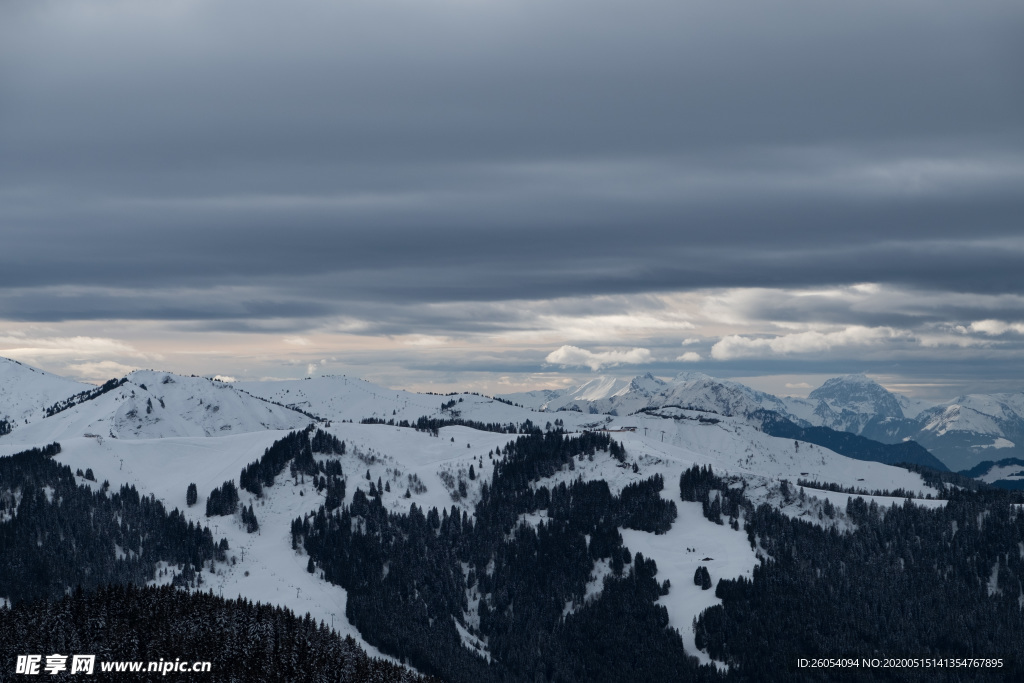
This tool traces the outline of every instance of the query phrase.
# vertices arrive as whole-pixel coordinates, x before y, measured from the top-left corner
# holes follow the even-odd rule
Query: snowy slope
[[[989,484],[1004,483],[1024,484],[1024,461],[1017,459],[1007,459],[992,464],[975,478]]]
[[[1024,393],[987,395],[967,395],[922,411],[917,419],[921,428],[914,438],[931,451],[954,470],[967,469],[983,461],[1013,457],[1024,457]]]
[[[44,410],[57,402],[84,391],[95,389],[95,386],[67,379],[6,358],[0,358],[0,420],[7,420],[14,428],[43,418]]]
[[[90,434],[104,438],[127,439],[147,439],[192,436],[221,436],[246,432],[302,428],[311,421],[305,415],[258,399],[237,390],[228,384],[199,377],[187,377],[156,371],[138,371],[130,374],[123,385],[94,399],[23,427],[0,439],[0,443],[30,444],[64,440]]]
[[[896,398],[905,417],[911,419],[915,419],[925,410],[935,405],[933,402],[915,398],[900,394],[895,394]]]
[[[290,522],[298,516],[316,510],[323,502],[311,484],[293,486],[282,478],[279,484],[268,489],[265,499],[256,499],[246,491],[240,491],[241,504],[253,506],[261,527],[258,534],[247,534],[238,515],[207,518],[204,513],[208,492],[226,480],[236,480],[243,466],[259,458],[265,449],[288,432],[263,431],[216,438],[196,437],[134,440],[74,438],[63,441],[64,450],[57,458],[74,470],[91,468],[100,483],[107,479],[115,490],[123,484],[134,485],[142,494],[154,494],[170,510],[177,507],[191,520],[210,527],[215,539],[227,538],[229,562],[216,565],[216,574],[203,573],[204,584],[200,588],[230,598],[241,596],[264,603],[286,606],[300,616],[308,613],[315,619],[332,625],[342,635],[352,635],[371,656],[383,656],[376,649],[365,642],[345,618],[346,591],[306,572],[306,559],[290,550]],[[185,498],[188,483],[196,483],[200,494],[197,505],[188,508]],[[168,584],[174,574],[169,574],[158,581]]]
[[[359,424],[363,417],[412,421],[421,416],[504,424],[561,422],[567,431],[608,428],[628,452],[625,467],[605,452],[577,462],[536,485],[604,478],[615,493],[630,483],[661,473],[666,484],[661,496],[676,503],[680,516],[665,535],[622,529],[628,547],[656,560],[659,581],[670,580],[671,590],[661,600],[689,650],[706,662],[710,660],[694,648],[691,619],[718,599],[692,584],[695,566],[707,565],[714,580],[749,574],[759,559],[742,532],[706,521],[696,505],[679,500],[679,475],[692,465],[708,465],[737,486],[746,485],[749,498],[818,524],[845,525],[842,513],[832,520],[820,516],[821,501],[827,498],[842,511],[849,494],[809,490],[799,499],[781,492],[783,479],[795,487],[798,478],[869,490],[902,488],[922,497],[935,493],[913,472],[876,463],[853,460],[817,446],[768,436],[748,423],[744,413],[772,399],[743,386],[691,373],[668,383],[646,375],[594,403],[640,399],[660,405],[693,405],[701,410],[663,407],[652,413],[609,415],[570,411],[542,413],[473,394],[438,396],[393,390],[350,378],[332,377],[287,382],[230,384],[149,371],[133,373],[124,385],[100,397],[20,429],[0,440],[0,455],[58,439],[64,448],[58,459],[75,469],[91,468],[100,482],[129,483],[212,527],[217,538],[228,538],[234,563],[218,563],[215,574],[204,573],[204,589],[287,606],[333,624],[339,632],[359,636],[345,618],[346,591],[306,572],[307,557],[290,546],[289,525],[293,519],[316,511],[323,501],[310,482],[281,475],[260,500],[242,490],[242,505],[253,505],[261,528],[259,534],[247,534],[238,515],[205,519],[204,503],[211,490],[227,480],[237,481],[240,470],[288,430],[306,427],[311,418],[255,397],[293,405],[326,421],[320,424],[347,444],[345,456],[315,456],[337,459],[347,480],[346,500],[379,481],[386,487],[381,500],[392,511],[404,513],[414,503],[422,509],[460,507],[472,515],[483,482],[491,479],[497,450],[517,436],[459,426],[441,427],[438,436],[388,424]],[[195,508],[185,508],[185,490],[194,481],[201,496]],[[589,599],[600,594],[602,566],[595,566]],[[942,505],[941,501],[921,501],[921,505]],[[878,499],[883,506],[902,500]],[[714,422],[706,411],[718,408]]]
[[[747,495],[756,505],[763,502],[776,506],[786,514],[818,524],[832,524],[841,529],[849,526],[840,512],[833,521],[820,515],[826,498],[840,511],[844,510],[851,494],[807,489],[803,500],[796,495],[798,478],[869,490],[893,490],[901,487],[922,497],[937,494],[915,473],[878,463],[853,460],[820,447],[767,436],[739,418],[723,418],[717,425],[699,421],[700,411],[664,410],[663,414],[675,414],[679,419],[642,414],[614,420],[617,427],[636,427],[636,431],[615,432],[612,437],[622,442],[628,454],[625,467],[607,456],[580,460],[573,466],[535,484],[551,486],[578,479],[607,481],[612,492],[617,494],[627,485],[660,473],[666,482],[661,496],[676,503],[679,515],[669,531],[661,535],[630,529],[620,529],[627,548],[657,561],[659,581],[670,580],[671,590],[658,601],[668,609],[670,624],[679,630],[686,648],[706,664],[711,661],[705,653],[696,650],[691,621],[705,609],[720,602],[713,590],[703,591],[692,582],[697,566],[707,566],[713,581],[750,575],[759,560],[743,532],[705,520],[699,504],[680,501],[678,480],[683,471],[695,465],[710,465],[717,474],[747,486]],[[865,496],[885,508],[903,504],[904,499],[880,496]],[[791,483],[793,495],[787,499],[779,490],[782,479]],[[917,500],[917,504],[933,507],[945,504],[940,500]],[[534,524],[546,516],[542,512],[523,521]],[[593,577],[596,584],[603,568],[595,564]]]
[[[719,413],[726,416],[747,416],[759,410],[783,411],[786,406],[776,397],[733,381],[714,378],[699,372],[689,372],[677,375],[667,387],[649,406],[679,405]]]
[[[855,374],[830,379],[809,394],[809,399],[825,403],[836,413],[851,412],[855,414],[884,417],[904,418],[902,408],[894,395],[875,381],[862,374]]]
[[[574,404],[578,405],[622,395],[630,391],[632,382],[620,378],[604,376],[599,376],[580,385],[560,390],[543,390],[502,395],[502,398],[529,408],[544,411],[556,411],[568,408]]]
[[[403,419],[413,419],[436,412],[441,404],[448,399],[440,396],[421,394],[386,388],[361,379],[344,376],[323,376],[309,379],[259,382],[236,382],[234,387],[253,396],[301,410],[327,420],[353,420],[357,422],[362,418]]]
[[[601,420],[593,415],[565,412],[555,415],[536,411],[527,407],[513,406],[490,397],[467,393],[446,395],[423,394],[387,388],[359,379],[342,376],[325,376],[311,379],[264,382],[239,382],[232,385],[245,393],[300,410],[322,419],[334,422],[347,421],[357,422],[368,418],[399,422],[403,420],[413,423],[420,417],[448,420],[458,420],[519,425],[528,420],[542,428],[556,419],[564,420],[567,429],[576,429],[585,424],[597,424]]]
[[[993,451],[1000,451],[999,457],[1024,454],[1024,393],[962,396],[936,405],[894,394],[864,375],[849,375],[829,380],[809,395],[808,399],[784,399],[791,415],[801,418],[811,424],[854,433],[885,443],[913,440],[921,444],[954,471],[968,468],[984,460],[993,458]]]
[[[914,439],[952,470],[965,469],[991,457],[992,449],[1009,449],[999,455],[1024,456],[1024,393],[964,396],[937,405],[893,393],[862,373],[829,379],[806,398],[772,396],[733,381],[714,378],[701,373],[681,373],[667,382],[649,375],[635,377],[626,387],[602,377],[570,390],[555,392],[534,392],[506,395],[506,399],[542,410],[577,411],[586,414],[624,416],[643,410],[659,409],[665,406],[683,406],[730,416],[750,416],[761,410],[773,411],[802,426],[819,426],[853,433],[889,445]]]
[[[786,412],[788,407],[779,399],[736,382],[714,378],[700,372],[683,372],[666,382],[648,373],[634,378],[627,383],[620,380],[613,384],[606,378],[596,379],[537,406],[540,410],[577,410],[584,413],[599,414],[628,415],[643,409],[675,405],[696,408],[725,415],[746,415],[762,409]],[[525,405],[532,405],[525,398],[528,394],[511,394],[501,397]]]

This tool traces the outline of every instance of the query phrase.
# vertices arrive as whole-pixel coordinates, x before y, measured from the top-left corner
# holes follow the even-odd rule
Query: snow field
[[[438,436],[385,424],[359,425],[362,417],[413,421],[422,415],[506,424],[530,420],[540,428],[561,419],[567,432],[614,427],[611,437],[621,442],[628,453],[625,467],[605,453],[579,459],[534,486],[604,478],[615,495],[627,485],[659,474],[664,478],[663,498],[675,502],[679,516],[667,533],[659,535],[622,528],[625,545],[658,563],[658,581],[670,580],[670,592],[660,600],[688,650],[707,663],[707,655],[696,650],[691,621],[705,609],[718,603],[713,590],[703,591],[692,582],[697,566],[707,566],[713,581],[750,574],[759,560],[743,532],[705,520],[699,504],[679,500],[679,474],[693,465],[710,465],[719,476],[747,485],[747,494],[755,504],[766,501],[789,515],[845,528],[843,520],[825,522],[815,512],[825,498],[842,511],[851,495],[805,488],[806,505],[783,499],[778,484],[787,479],[795,494],[798,478],[867,490],[902,488],[922,496],[937,493],[912,472],[878,463],[852,460],[818,446],[767,436],[740,419],[675,408],[667,412],[680,420],[643,414],[616,416],[570,412],[540,413],[475,395],[434,396],[397,391],[342,376],[288,382],[228,384],[161,373],[138,372],[123,387],[50,418],[22,427],[0,441],[0,456],[58,440],[64,449],[58,458],[74,470],[92,468],[98,483],[108,479],[115,490],[123,483],[134,484],[143,495],[154,494],[169,510],[176,508],[229,542],[228,561],[203,572],[202,590],[285,606],[334,626],[339,633],[352,635],[373,655],[380,656],[345,619],[346,591],[306,571],[308,556],[291,548],[290,525],[295,518],[315,513],[323,501],[310,476],[293,478],[285,471],[260,499],[240,490],[240,505],[253,506],[261,531],[247,535],[238,515],[205,518],[205,501],[211,490],[225,481],[237,481],[240,471],[289,431],[307,426],[309,417],[253,397],[257,394],[284,405],[293,405],[324,420],[317,425],[346,442],[346,456],[316,455],[316,459],[337,459],[347,480],[345,503],[350,503],[357,487],[366,492],[379,480],[391,488],[380,493],[383,505],[393,511],[406,514],[413,503],[425,510],[451,508],[453,504],[472,514],[483,482],[491,479],[495,461],[487,456],[519,436],[454,426],[441,428]],[[597,598],[610,567],[598,561],[592,573],[585,600]],[[486,644],[460,626],[465,646],[487,657]],[[192,509],[185,505],[186,487],[195,482],[201,498]],[[590,386],[594,393],[622,394],[621,386]],[[866,496],[885,508],[904,499]],[[535,524],[547,514],[540,510],[522,521]],[[935,507],[945,502],[920,500],[918,504]],[[473,626],[473,595],[466,621]],[[719,419],[718,424],[700,423],[698,417]],[[170,581],[170,572],[160,572],[157,581]],[[460,480],[465,483],[465,497],[458,493]],[[467,478],[471,464],[477,477]]]

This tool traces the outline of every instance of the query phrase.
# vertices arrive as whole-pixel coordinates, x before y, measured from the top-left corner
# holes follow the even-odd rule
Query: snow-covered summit
[[[993,448],[1006,455],[1024,455],[1024,393],[965,396],[937,405],[891,392],[866,374],[851,374],[828,379],[806,398],[778,397],[731,380],[716,378],[700,372],[682,372],[666,382],[649,374],[636,377],[630,381],[599,378],[569,390],[513,394],[504,398],[542,411],[571,410],[587,414],[629,415],[642,410],[652,411],[672,405],[759,421],[758,412],[763,410],[775,412],[802,426],[817,426],[852,433],[885,443],[894,444],[909,440],[917,441],[952,469],[964,469],[990,457]]]
[[[810,393],[806,399],[789,397],[783,399],[790,415],[812,425],[861,434],[873,423],[881,421],[902,421],[905,417],[903,405],[897,396],[872,379],[863,374],[851,374],[829,379]]]
[[[809,396],[810,399],[826,403],[832,410],[840,412],[849,411],[856,413],[869,414],[882,417],[904,418],[901,406],[894,395],[877,382],[862,374],[854,374],[829,379],[820,387],[812,391]]]
[[[749,415],[762,409],[786,412],[786,405],[776,397],[732,381],[715,378],[700,372],[682,372],[667,382],[648,373],[629,380],[598,378],[573,389],[548,395],[543,402],[529,402],[535,392],[508,395],[503,398],[542,410],[575,410],[583,413],[625,415],[646,409],[655,409],[670,405],[687,407],[727,415]]]
[[[622,395],[631,391],[639,378],[630,380],[609,376],[598,376],[579,385],[557,390],[539,390],[502,395],[502,398],[532,409],[544,411],[557,411],[588,403]],[[661,382],[648,373],[645,377],[654,382]]]
[[[0,358],[0,420],[7,421],[12,429],[43,418],[47,408],[71,396],[84,391],[95,389],[93,385],[82,383],[49,373],[7,358]]]
[[[233,386],[248,394],[329,420],[351,420],[358,421],[364,418],[394,419],[398,421],[403,419],[414,420],[421,416],[435,412],[444,399],[440,397],[384,387],[361,379],[342,375],[328,375],[295,380],[237,382]]]
[[[165,372],[143,370],[128,374],[123,384],[105,393],[22,428],[6,438],[21,443],[41,443],[91,435],[103,438],[134,439],[154,439],[174,437],[216,436],[267,430],[299,429],[309,423],[309,418],[296,411],[269,403],[240,391],[230,384],[201,377],[188,377]]]
[[[983,461],[1000,458],[1024,456],[1024,392],[986,395],[965,395],[922,411],[917,417],[920,431],[915,438],[949,464],[952,469],[967,469]]]

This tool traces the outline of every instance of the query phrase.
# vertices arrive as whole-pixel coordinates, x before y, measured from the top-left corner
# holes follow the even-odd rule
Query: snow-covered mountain
[[[1024,456],[1024,393],[986,395],[965,395],[923,411],[916,419],[918,430],[912,437],[950,465],[951,469],[964,470],[984,461]]]
[[[499,664],[508,660],[484,615],[496,615],[503,584],[519,557],[535,573],[540,558],[527,551],[534,542],[557,543],[553,557],[576,551],[576,586],[554,603],[564,622],[587,617],[615,587],[615,576],[639,572],[639,557],[652,561],[654,591],[629,598],[631,604],[655,604],[662,614],[652,634],[677,629],[685,656],[726,669],[693,626],[707,610],[724,604],[718,593],[693,581],[701,569],[717,581],[752,577],[780,556],[764,535],[747,537],[746,516],[764,502],[786,517],[855,535],[861,514],[907,504],[948,511],[937,483],[907,469],[841,455],[842,444],[867,440],[824,427],[823,421],[839,419],[849,428],[919,421],[937,438],[990,432],[1011,433],[1023,402],[1021,395],[969,396],[920,411],[861,375],[832,379],[802,404],[699,373],[684,373],[666,381],[646,374],[628,381],[603,378],[530,404],[521,395],[493,398],[470,393],[442,395],[405,392],[342,375],[290,381],[229,383],[156,371],[139,371],[76,400],[55,399],[61,409],[0,437],[0,457],[58,440],[62,449],[52,459],[78,473],[73,482],[96,491],[130,485],[195,525],[206,526],[225,556],[204,561],[200,578],[184,579],[190,589],[288,607],[357,640],[372,655],[384,656],[368,640],[407,662],[416,661],[387,646],[366,627],[368,604],[366,586],[411,580],[401,594],[418,605],[419,569],[435,584],[448,586],[458,599],[431,603],[425,625],[450,624],[455,652]],[[639,493],[656,480],[653,501],[674,506],[671,519],[658,529],[601,515],[611,528],[607,538],[590,533],[567,537],[566,509],[578,495],[631,501],[629,507],[607,507],[609,514],[655,506]],[[375,547],[370,520],[428,530],[423,539],[450,538],[454,528],[478,541],[493,533],[502,550],[476,558],[401,564],[411,556],[393,550],[404,542],[402,534],[382,533]],[[978,478],[1024,483],[1024,460],[1004,460],[986,467]],[[16,504],[26,489],[0,481],[0,525],[30,508]],[[681,479],[712,470],[718,478],[703,503],[686,497]],[[221,514],[205,508],[225,482],[237,482],[238,510]],[[158,569],[154,583],[181,582],[188,566],[144,554]],[[495,491],[502,501],[537,501],[507,518],[512,530],[496,527]],[[614,570],[614,556],[591,554],[592,543],[614,543],[631,560]],[[8,387],[10,395],[30,394],[36,384],[33,372]],[[328,565],[326,550],[361,553],[356,561]],[[349,584],[339,567],[363,568],[371,580]],[[741,494],[752,506],[726,514],[723,499]],[[539,450],[517,464],[512,456],[519,442]],[[605,443],[575,452],[563,450],[571,440]],[[259,471],[260,488],[242,484],[242,471]],[[342,534],[317,546],[317,528]],[[548,461],[539,441],[568,456]],[[771,419],[789,426],[785,436],[767,428]],[[550,431],[532,436],[507,431],[510,427]],[[405,427],[423,416],[432,424],[424,430]],[[1006,580],[997,576],[988,585],[1005,590]],[[827,431],[836,446],[814,440]],[[259,519],[256,531],[245,521],[245,513]],[[363,540],[341,542],[349,529]]]
[[[232,386],[250,395],[329,420],[359,420],[364,418],[411,419],[436,411],[445,398],[387,388],[358,378],[331,375],[299,380],[236,382]]]
[[[783,400],[790,414],[801,419],[814,426],[823,426],[838,430],[861,434],[869,422],[881,420],[903,420],[905,416],[897,396],[863,374],[841,376],[830,379],[809,394],[808,398],[787,398]]]
[[[633,384],[639,377],[632,381],[614,377],[599,376],[580,385],[558,390],[540,390],[503,395],[502,398],[526,407],[542,411],[556,411],[564,409],[572,409],[573,405],[587,404],[591,402],[618,396],[630,392]],[[646,377],[654,379],[649,373]]]
[[[670,406],[682,406],[729,416],[752,416],[763,410],[775,412],[803,427],[821,427],[854,434],[886,444],[916,441],[930,451],[950,469],[958,471],[997,457],[1024,457],[1024,393],[962,396],[937,405],[891,392],[863,373],[830,378],[805,398],[773,396],[736,382],[711,377],[702,373],[681,373],[667,382],[649,374],[626,380],[603,377],[566,390],[507,395],[502,398],[547,411],[578,411],[583,413],[621,415]]]
[[[0,420],[8,423],[10,430],[43,418],[47,408],[73,395],[97,388],[92,385],[82,383],[57,376],[10,359],[0,358]]]
[[[603,479],[614,495],[657,474],[664,478],[663,499],[679,503],[679,475],[693,465],[707,465],[744,488],[752,501],[772,504],[789,516],[842,527],[849,493],[807,487],[807,497],[794,495],[786,486],[801,479],[858,491],[903,490],[927,507],[941,506],[944,501],[923,499],[938,492],[909,470],[853,459],[806,441],[774,437],[761,430],[752,416],[762,409],[785,410],[782,400],[737,383],[689,372],[666,381],[645,374],[632,380],[589,383],[563,395],[580,409],[543,412],[474,394],[434,395],[394,390],[349,377],[323,377],[296,381],[228,383],[161,372],[139,370],[108,391],[0,437],[0,455],[59,440],[63,451],[55,457],[73,469],[92,470],[97,481],[133,485],[198,523],[210,524],[215,537],[228,539],[233,557],[206,572],[203,589],[291,607],[360,640],[360,634],[346,619],[347,590],[328,581],[290,541],[293,521],[314,516],[327,495],[313,478],[282,475],[259,496],[241,489],[241,505],[256,509],[261,533],[249,534],[238,513],[210,519],[203,515],[203,502],[225,480],[239,480],[240,472],[288,431],[301,429],[317,418],[319,427],[346,443],[346,456],[317,454],[318,460],[330,459],[347,482],[344,504],[351,505],[376,483],[378,500],[390,512],[406,515],[435,508],[473,515],[503,449],[516,435],[451,423],[459,420],[493,426],[532,424],[578,432],[606,429],[625,450],[624,463],[604,452],[583,457],[535,484],[548,486]],[[688,652],[710,664],[709,655],[695,646],[693,618],[721,600],[692,582],[696,566],[706,566],[718,578],[750,576],[760,559],[742,531],[705,520],[699,503],[681,503],[679,516],[665,534],[623,528],[629,548],[657,561],[659,583],[668,580],[661,602]],[[596,562],[585,600],[600,597],[607,563]],[[424,416],[443,423],[437,434],[397,426]],[[466,631],[465,645],[487,656],[487,644]],[[481,599],[470,591],[465,624],[480,623],[471,606]],[[200,505],[187,506],[186,487],[197,484]],[[902,498],[867,496],[885,507]],[[545,517],[539,513],[521,520],[537,526]],[[830,506],[841,512],[835,516],[822,514]]]
[[[712,411],[728,416],[749,416],[760,410],[783,411],[786,405],[775,396],[757,390],[737,382],[715,378],[699,372],[687,372],[677,375],[661,393],[651,402],[650,407],[675,404],[696,409]]]
[[[388,388],[357,378],[331,375],[305,379],[257,382],[237,382],[233,386],[244,393],[294,409],[327,421],[360,421],[366,419],[415,423],[419,417],[446,420],[461,420],[485,423],[520,424],[528,420],[542,427],[555,417],[548,415],[538,415],[537,411],[528,407],[516,406],[478,394],[467,393],[446,395],[424,394]],[[573,425],[594,419],[571,421]]]
[[[828,380],[805,399],[784,399],[790,414],[811,424],[854,433],[885,443],[913,440],[921,444],[953,470],[965,470],[985,460],[1024,455],[1024,393],[963,396],[935,405],[894,394],[864,375],[849,375]]]
[[[726,416],[749,415],[759,410],[787,411],[787,406],[778,398],[736,382],[714,378],[699,372],[684,372],[667,381],[658,378],[649,373],[626,380],[602,377],[569,389],[550,393],[546,401],[529,401],[530,394],[541,398],[540,392],[503,395],[501,398],[548,411],[575,411],[593,414],[628,415],[641,410],[677,406],[718,413]]]
[[[126,381],[118,387],[92,399],[81,402],[51,416],[26,425],[4,438],[5,443],[45,443],[90,435],[101,438],[132,439],[154,439],[197,436],[204,437],[272,430],[299,429],[309,423],[309,418],[296,411],[256,398],[238,390],[230,384],[199,377],[188,377],[157,371],[136,371],[127,376]]]

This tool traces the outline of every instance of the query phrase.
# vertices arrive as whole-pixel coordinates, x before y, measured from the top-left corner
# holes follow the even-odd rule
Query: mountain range
[[[964,633],[986,628],[1016,596],[1024,566],[1006,550],[1010,491],[994,491],[950,472],[923,447],[902,437],[883,444],[866,436],[873,424],[917,420],[937,409],[901,399],[862,375],[832,379],[804,400],[773,396],[735,382],[690,372],[666,381],[647,374],[628,380],[600,378],[571,389],[491,397],[473,393],[429,394],[389,388],[347,376],[242,383],[142,369],[96,388],[0,358],[0,417],[7,426],[0,443],[0,607],[118,582],[153,588],[171,583],[184,591],[283,607],[375,656],[450,681],[603,680],[663,679],[728,680],[728,671],[748,671],[735,680],[783,680],[762,667],[785,668],[755,646],[766,641],[758,623],[781,637],[808,590],[832,591],[834,576],[868,576],[870,566],[897,572],[904,561],[914,572],[910,590],[897,580],[870,586],[836,610],[868,610],[851,631],[829,610],[807,630],[858,653],[882,646],[903,652],[924,635],[895,628],[915,591],[939,591],[928,604],[940,606],[985,584],[1000,601],[971,597]],[[1019,461],[1004,460],[970,475],[986,482],[1019,477]],[[950,533],[979,519],[978,505],[989,505],[992,522],[952,544]],[[770,599],[782,602],[724,631],[716,625]],[[948,579],[936,583],[932,567],[952,552],[971,557],[946,568]],[[992,649],[1019,635],[1012,624],[992,635]],[[910,546],[877,543],[879,538],[920,540]],[[946,634],[932,634],[922,647],[937,648]],[[62,641],[45,641],[46,652],[62,651]],[[929,614],[928,624],[946,623],[943,613]]]
[[[890,391],[863,373],[830,378],[804,398],[773,395],[730,380],[715,378],[699,372],[685,372],[667,380],[646,373],[629,379],[601,376],[569,388],[507,394],[497,397],[531,411],[621,416],[673,406],[741,418],[761,427],[768,411],[803,428],[822,427],[892,445],[915,441],[951,471],[969,470],[988,462],[1024,457],[1024,392],[962,395],[944,402],[930,403]],[[299,427],[310,414],[337,419],[398,417],[413,420],[434,408],[427,395],[383,388],[353,377],[326,377],[274,382],[228,382],[149,371],[136,371],[111,391],[74,381],[8,359],[0,359],[0,432],[25,430],[22,440],[58,440],[66,433],[93,433],[124,438],[154,438],[166,436],[220,435],[265,429],[285,429]],[[42,426],[41,419],[79,404],[89,405]],[[472,419],[490,420],[497,417],[477,410]]]
[[[541,411],[579,411],[585,413],[623,415],[674,405],[759,421],[763,410],[775,413],[802,427],[821,427],[853,434],[890,445],[913,441],[921,445],[952,471],[966,470],[986,461],[1024,456],[1024,392],[987,395],[965,395],[934,405],[892,392],[862,373],[829,379],[804,398],[775,396],[732,381],[714,378],[699,372],[686,372],[666,381],[648,374],[625,380],[601,377],[569,389],[508,394],[501,397]]]

